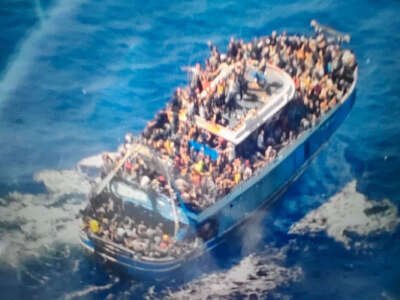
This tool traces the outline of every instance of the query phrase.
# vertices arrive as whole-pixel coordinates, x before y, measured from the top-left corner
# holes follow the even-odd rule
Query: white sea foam
[[[245,295],[255,294],[260,297],[272,292],[278,287],[286,285],[302,279],[303,275],[302,269],[296,266],[288,268],[282,265],[286,258],[286,248],[276,249],[278,248],[270,247],[260,255],[252,254],[242,259],[239,264],[225,271],[218,272],[204,276],[185,285],[175,291],[169,291],[166,297],[168,299],[223,299],[231,297],[236,294]]]
[[[79,161],[77,165],[78,167],[78,169],[85,168],[95,168],[99,169],[102,167],[103,163],[102,154],[98,154],[98,155],[91,156],[83,159]],[[116,152],[108,152],[109,156],[114,159],[119,154]]]
[[[35,180],[44,183],[48,193],[44,193],[35,195],[16,192],[11,192],[5,199],[0,211],[0,219],[2,223],[0,230],[0,262],[15,266],[25,259],[33,256],[37,256],[44,250],[48,250],[60,244],[78,244],[78,229],[79,223],[77,217],[79,210],[83,207],[85,196],[89,191],[91,187],[89,183],[81,173],[71,170],[60,171],[52,170],[46,170],[35,175]]]
[[[84,180],[83,174],[74,170],[64,170],[60,171],[56,170],[47,170],[38,173],[34,176],[34,180],[38,182],[42,182],[45,186],[49,193],[57,195],[62,194],[87,194],[90,190],[91,187],[88,181]]]
[[[343,189],[318,208],[310,212],[298,222],[290,227],[289,233],[294,234],[316,234],[314,233],[325,231],[327,235],[339,242],[343,243],[345,247],[350,248],[353,241],[351,237],[354,234],[365,237],[380,234],[384,232],[391,232],[395,230],[400,221],[397,208],[393,203],[386,199],[380,202],[370,200],[356,190],[356,181],[352,181],[346,185]],[[358,242],[353,246],[361,246]]]
[[[381,294],[382,299],[387,300],[395,300],[399,298],[397,297],[394,295],[393,295],[386,291],[383,291]]]
[[[87,294],[95,292],[109,289],[120,280],[117,277],[114,282],[101,286],[97,286],[91,285],[82,290],[77,291],[70,293],[69,293],[62,299],[68,300],[76,298],[82,298],[82,297],[87,295]]]
[[[1,240],[0,243],[0,258],[3,254],[4,253],[9,249],[9,241],[7,240]]]

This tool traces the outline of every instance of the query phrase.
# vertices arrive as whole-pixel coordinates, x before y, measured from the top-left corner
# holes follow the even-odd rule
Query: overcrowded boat
[[[226,235],[257,211],[277,200],[292,182],[298,178],[347,116],[355,101],[358,68],[354,52],[343,48],[343,42],[348,42],[350,37],[312,21],[315,32],[313,36],[280,34],[274,31],[271,35],[255,38],[249,42],[231,38],[226,53],[221,53],[216,46],[209,43],[210,55],[203,66],[199,64],[182,68],[190,74],[189,86],[176,89],[170,101],[147,125],[139,135],[128,134],[116,153],[104,153],[100,182],[90,194],[86,208],[82,212],[82,222],[80,230],[81,245],[89,252],[125,269],[135,276],[143,278],[163,278],[183,268],[221,243]]]

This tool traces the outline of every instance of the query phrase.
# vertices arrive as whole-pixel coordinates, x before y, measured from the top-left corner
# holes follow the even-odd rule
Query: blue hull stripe
[[[319,124],[301,134],[294,143],[283,150],[274,162],[260,170],[256,176],[238,186],[230,193],[211,207],[194,217],[199,224],[211,218],[218,220],[218,236],[206,243],[204,249],[196,252],[185,258],[164,262],[155,261],[153,262],[136,260],[126,253],[107,247],[98,247],[82,232],[81,240],[85,247],[126,268],[131,275],[142,278],[158,278],[169,275],[180,268],[191,264],[193,260],[200,257],[215,247],[223,241],[227,233],[242,223],[262,207],[270,205],[278,199],[293,181],[297,179],[326,144],[328,140],[345,119],[354,104],[356,95],[355,84],[357,80],[356,76],[350,94],[345,101],[322,117]]]

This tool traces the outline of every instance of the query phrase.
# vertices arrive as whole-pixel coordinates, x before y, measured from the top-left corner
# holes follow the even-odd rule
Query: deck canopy
[[[249,84],[248,92],[243,99],[237,101],[237,105],[234,110],[228,115],[224,117],[229,123],[225,126],[208,121],[198,116],[195,118],[196,125],[236,145],[238,145],[259,127],[270,119],[292,100],[295,90],[294,83],[292,79],[287,73],[280,69],[271,65],[268,65],[265,73],[261,73],[253,67],[248,67],[245,73],[245,77]],[[262,88],[251,84],[257,77],[265,80],[265,86]],[[226,77],[226,72],[213,81],[214,86],[219,83],[215,81]]]

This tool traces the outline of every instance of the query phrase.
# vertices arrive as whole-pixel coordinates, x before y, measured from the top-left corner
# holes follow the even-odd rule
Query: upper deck
[[[116,159],[104,154],[103,180],[93,192],[84,216],[84,230],[103,242],[92,247],[94,251],[107,253],[112,249],[121,249],[128,254],[129,259],[122,261],[123,265],[133,257],[135,267],[142,269],[144,263],[151,262],[150,269],[165,267],[165,262],[176,259],[178,265],[187,253],[202,252],[201,245],[211,249],[219,241],[213,237],[221,237],[263,205],[269,204],[279,197],[288,185],[300,175],[344,119],[354,103],[357,66],[354,54],[338,45],[343,38],[334,39],[325,38],[323,34],[308,38],[301,36],[289,36],[285,34],[262,37],[250,43],[231,41],[226,56],[214,48],[204,70],[199,64],[189,70],[194,73],[189,87],[177,89],[167,107],[159,112],[138,137],[127,135]],[[196,243],[200,237],[207,243]],[[111,261],[117,256],[112,252]]]
[[[224,116],[228,122],[226,126],[214,123],[197,116],[195,120],[197,126],[210,132],[236,145],[240,144],[247,137],[259,127],[274,116],[278,112],[292,99],[295,91],[294,83],[291,77],[284,71],[272,65],[267,65],[265,72],[263,73],[251,66],[246,68],[245,75],[245,79],[248,83],[247,96],[237,100],[236,106],[232,112]],[[219,76],[211,83],[216,86],[219,80],[225,77],[232,69]],[[257,84],[257,77],[263,81],[263,85]]]
[[[290,144],[294,144],[303,131],[314,125],[330,110],[336,107],[354,80],[355,56],[348,50],[342,51],[339,46],[319,36],[311,38],[289,37],[283,35],[271,44],[270,38],[261,38],[257,44],[234,43],[241,51],[241,55],[221,54],[214,51],[212,55],[222,60],[216,65],[204,69],[198,64],[189,70],[193,73],[190,86],[183,89],[177,89],[166,109],[160,111],[137,138],[128,138],[116,160],[105,157],[105,177],[93,194],[98,194],[108,187],[113,177],[117,175],[146,190],[150,189],[166,196],[172,209],[177,203],[184,210],[196,215],[215,205],[223,205],[223,199],[243,183],[248,182],[264,167],[275,162],[275,158]],[[297,101],[291,103],[295,92]]]

